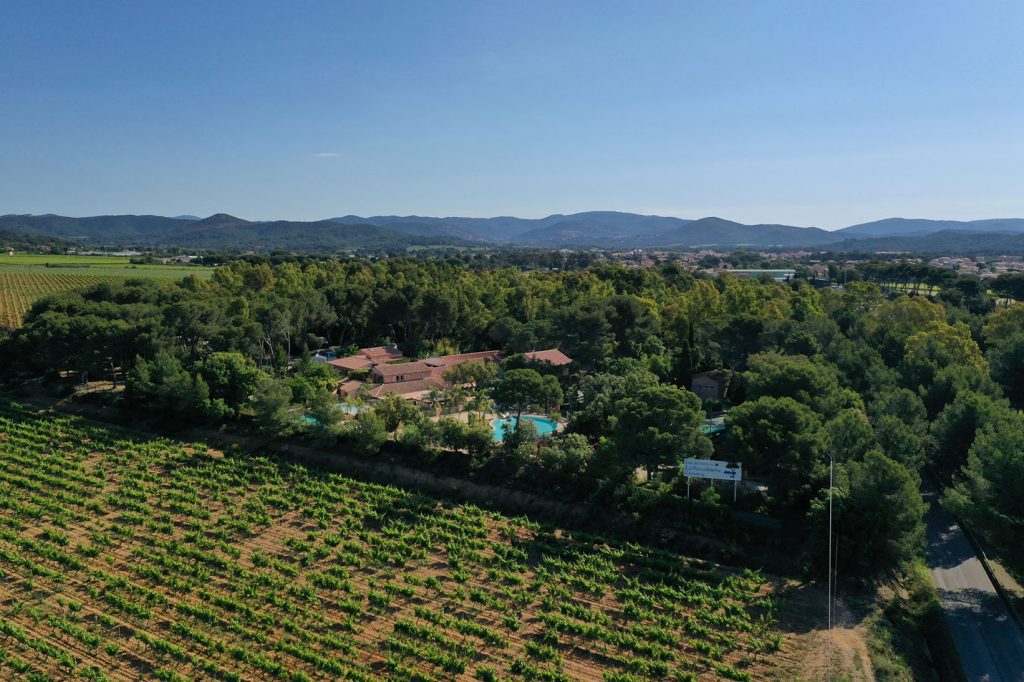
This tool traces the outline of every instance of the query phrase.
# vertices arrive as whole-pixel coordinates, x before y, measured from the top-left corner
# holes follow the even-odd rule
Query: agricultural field
[[[37,415],[10,403],[0,402],[0,679],[189,680],[607,680],[754,680],[763,678],[780,646],[772,585],[756,572],[735,570],[646,547],[544,526],[525,518],[513,518],[268,459],[209,450],[205,445],[132,438],[73,418]]]
[[[28,254],[11,256],[0,255],[0,326],[17,327],[22,323],[25,314],[33,302],[46,295],[105,282],[120,282],[130,278],[155,278],[165,280],[177,280],[192,274],[205,278],[212,274],[212,268],[184,265],[132,265],[128,258],[101,256],[73,256]]]

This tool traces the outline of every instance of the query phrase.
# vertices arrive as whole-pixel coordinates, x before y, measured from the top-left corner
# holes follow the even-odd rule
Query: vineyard
[[[44,296],[104,282],[122,282],[130,278],[180,279],[192,273],[202,277],[208,276],[212,269],[186,266],[133,266],[117,262],[97,263],[90,261],[86,264],[60,261],[60,266],[18,263],[11,265],[8,259],[0,260],[0,326],[16,327],[21,325],[25,314],[33,302]],[[96,260],[103,257],[90,257]]]
[[[90,274],[86,272],[34,272],[30,273],[16,272],[0,269],[0,326],[16,327],[21,325],[25,314],[33,302],[49,294],[92,285],[106,281],[123,281],[124,277]]]
[[[641,546],[543,526],[525,518],[511,518],[269,459],[212,451],[201,444],[135,439],[67,417],[39,416],[7,402],[0,407],[0,679],[186,680],[607,680],[749,680],[762,678],[781,642],[774,627],[775,598],[765,578]]]

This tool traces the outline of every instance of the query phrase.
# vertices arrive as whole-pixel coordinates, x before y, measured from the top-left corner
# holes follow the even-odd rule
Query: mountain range
[[[530,219],[511,217],[482,218],[403,216],[346,216],[317,221],[251,221],[220,213],[202,219],[195,216],[115,215],[74,218],[56,215],[0,215],[0,232],[45,236],[94,247],[105,246],[146,248],[165,247],[266,251],[332,252],[346,250],[403,250],[412,247],[458,247],[496,245],[543,248],[682,249],[709,248],[800,248],[835,251],[905,251],[959,253],[1024,252],[1024,219],[999,219],[964,221],[890,218],[829,231],[818,228],[771,224],[744,224],[712,216],[695,220],[609,211],[597,211]]]

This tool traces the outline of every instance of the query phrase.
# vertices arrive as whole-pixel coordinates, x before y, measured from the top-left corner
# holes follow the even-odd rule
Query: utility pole
[[[827,452],[830,462],[829,489],[829,510],[828,533],[828,552],[827,569],[828,573],[827,584],[828,641],[828,678],[829,682],[832,680],[832,661],[833,653],[832,630],[832,618],[833,614],[832,601],[833,588],[832,583],[832,534],[833,512],[833,482],[834,460],[831,452]]]

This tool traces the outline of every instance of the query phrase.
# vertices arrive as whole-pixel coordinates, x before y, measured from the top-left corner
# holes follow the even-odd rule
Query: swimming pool
[[[509,418],[492,420],[490,424],[493,432],[493,438],[495,442],[502,442],[510,431],[515,432],[516,417]],[[527,420],[533,423],[539,436],[545,437],[556,431],[557,427],[557,423],[551,419],[535,416],[523,416],[522,419]]]

